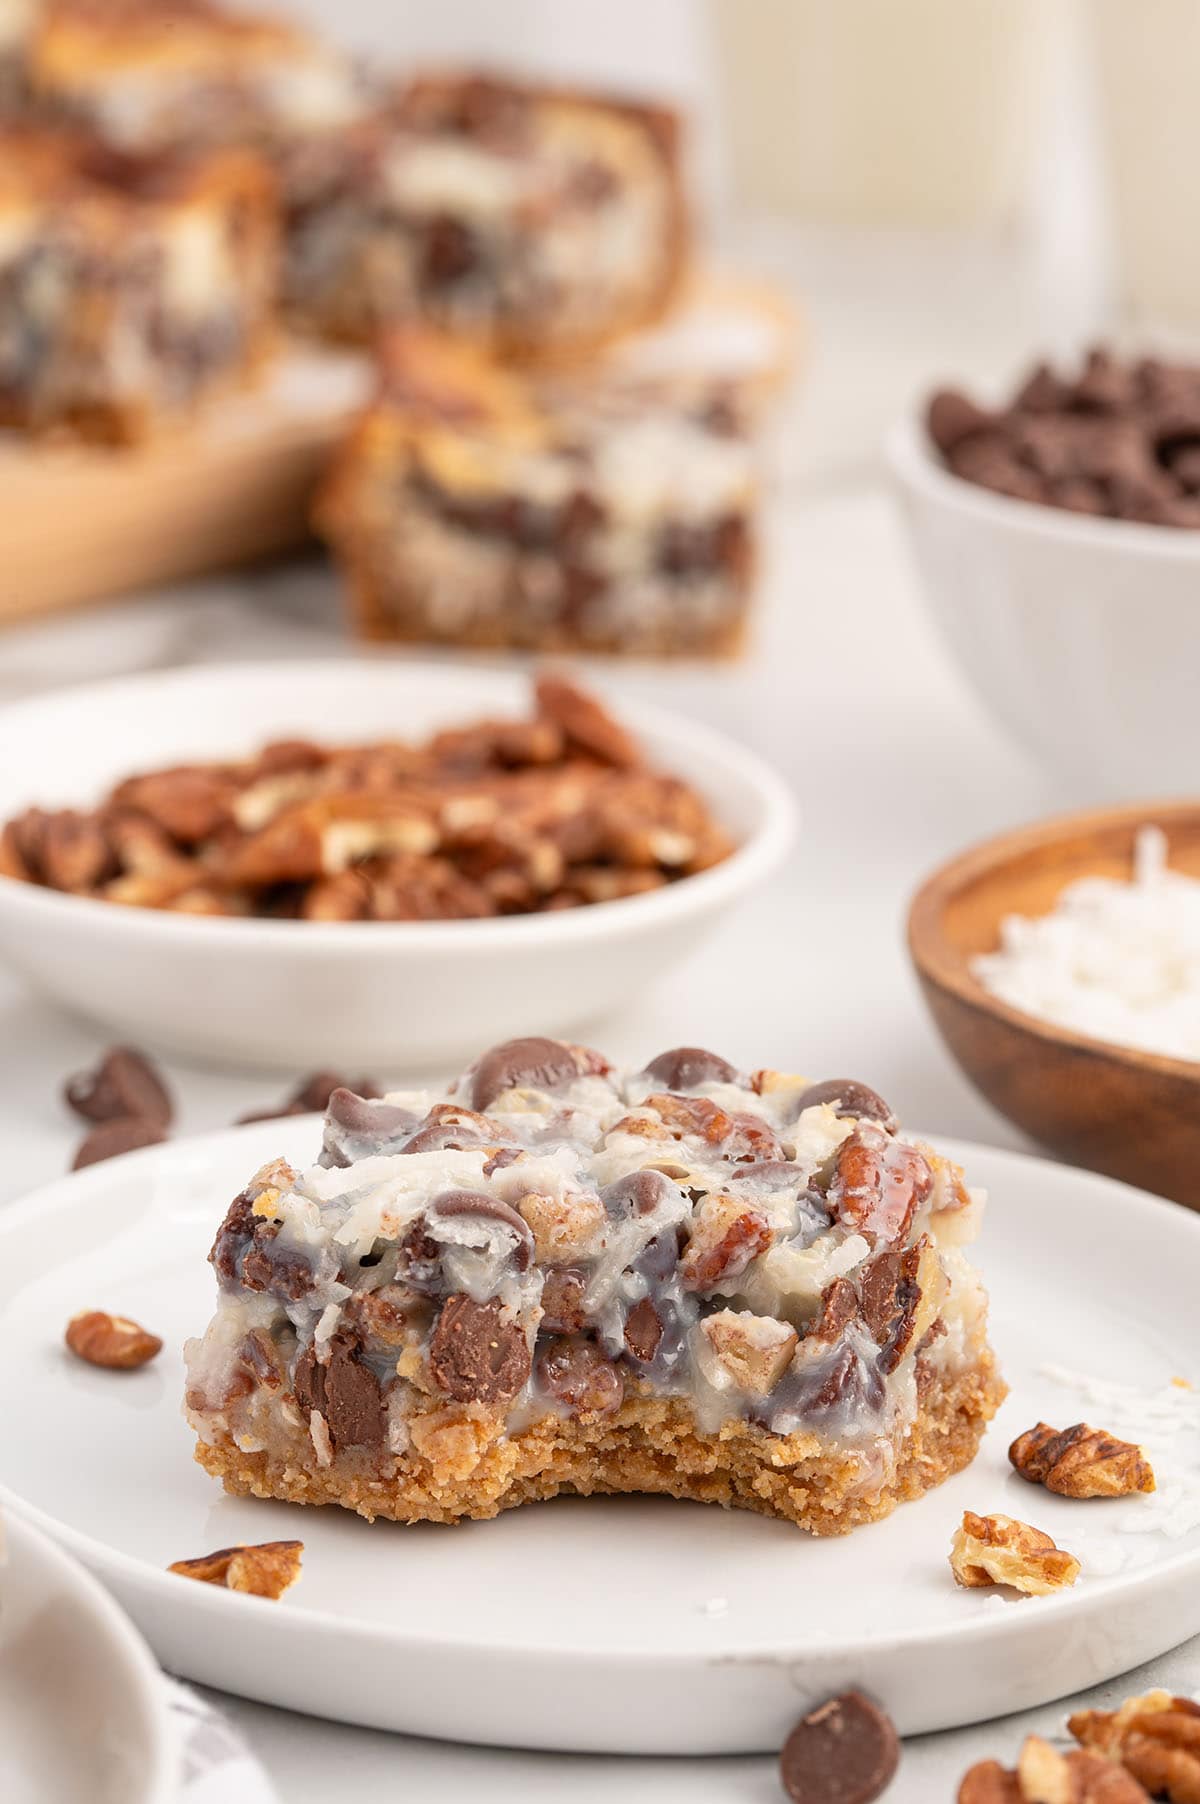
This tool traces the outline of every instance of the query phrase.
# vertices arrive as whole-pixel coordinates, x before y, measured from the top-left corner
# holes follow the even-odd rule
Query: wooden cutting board
[[[28,439],[0,433],[0,623],[237,565],[302,544],[310,535],[308,516],[312,492],[333,447],[368,391],[369,366],[358,356],[299,347],[286,350],[260,388],[217,405],[208,416],[133,450]]]

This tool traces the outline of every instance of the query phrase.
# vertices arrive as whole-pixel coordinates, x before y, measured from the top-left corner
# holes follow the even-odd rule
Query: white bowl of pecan
[[[1086,781],[1090,791],[1114,798],[1190,791],[1200,759],[1200,713],[1194,704],[1194,674],[1200,654],[1200,369],[1096,351],[1077,369],[1036,368],[1015,392],[981,404],[957,390],[942,390],[892,430],[885,451],[908,524],[927,606],[950,653],[996,720],[1049,767]]]
[[[351,661],[196,668],[108,682],[12,706],[0,713],[0,953],[33,986],[120,1036],[207,1061],[257,1069],[365,1063],[393,1071],[450,1064],[478,1044],[531,1029],[561,1031],[617,1008],[691,950],[739,897],[762,886],[787,852],[794,808],[782,782],[753,756],[701,725],[638,707],[635,733],[562,674],[542,673],[531,701],[526,679],[481,668]]]

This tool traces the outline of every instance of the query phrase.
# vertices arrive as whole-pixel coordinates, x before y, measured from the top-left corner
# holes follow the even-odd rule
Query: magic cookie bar
[[[352,127],[288,222],[285,297],[298,322],[324,335],[357,341],[371,338],[381,325],[414,318],[480,342],[507,356],[535,357],[584,351],[664,312],[684,270],[687,241],[674,116],[657,108],[470,75],[419,78],[386,104],[365,128]]]
[[[75,120],[116,148],[141,154],[199,146],[246,147],[285,153],[315,134],[342,127],[362,110],[362,83],[345,58],[289,22],[227,11],[212,0],[47,0],[28,51],[30,86],[42,106]]]
[[[0,423],[35,429],[68,426],[89,437],[113,440],[139,439],[159,420],[185,414],[210,393],[244,381],[260,362],[268,343],[275,246],[269,176],[241,152],[149,160],[124,157],[71,132],[16,127],[0,131]]]
[[[900,1135],[885,1102],[849,1080],[817,1084],[765,1069],[749,1076],[700,1048],[676,1048],[623,1077],[597,1052],[555,1040],[529,1037],[491,1048],[444,1095],[410,1092],[371,1102],[342,1089],[331,1096],[320,1162],[301,1174],[280,1159],[260,1170],[230,1207],[212,1249],[220,1300],[204,1338],[188,1343],[186,1414],[198,1434],[197,1460],[232,1492],[344,1506],[369,1517],[452,1522],[567,1492],[659,1492],[779,1515],[817,1534],[837,1534],[884,1515],[969,1463],[1003,1392],[986,1339],[986,1297],[963,1248],[976,1234],[982,1202],[950,1162]]]
[[[380,396],[343,447],[318,509],[318,524],[343,560],[360,625],[370,638],[650,654],[733,652],[740,642],[754,572],[755,455],[733,386],[685,376],[639,381],[595,370],[586,377],[525,379],[443,339],[410,332],[396,335],[388,347]]]

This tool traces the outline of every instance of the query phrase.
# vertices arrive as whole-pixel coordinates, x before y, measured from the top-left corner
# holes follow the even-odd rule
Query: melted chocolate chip
[[[624,1335],[625,1346],[633,1358],[644,1364],[652,1362],[662,1341],[664,1329],[663,1324],[650,1298],[643,1298],[630,1310],[626,1320]]]
[[[292,1384],[297,1403],[307,1413],[317,1411],[323,1416],[334,1447],[381,1445],[386,1429],[386,1411],[379,1379],[361,1357],[361,1344],[354,1334],[340,1331],[330,1341],[327,1363],[322,1364],[312,1343],[300,1355],[293,1370]]]
[[[835,1079],[812,1085],[802,1093],[796,1106],[797,1115],[809,1108],[823,1104],[831,1104],[839,1118],[865,1119],[877,1122],[889,1132],[894,1132],[898,1125],[898,1119],[888,1104],[871,1088],[855,1080]]]
[[[882,1710],[859,1692],[852,1691],[824,1703],[807,1714],[790,1733],[779,1756],[782,1787],[794,1804],[870,1804],[888,1787],[899,1765],[900,1747],[894,1724]]]
[[[530,1374],[531,1356],[524,1331],[516,1321],[504,1318],[502,1305],[498,1297],[481,1304],[461,1292],[446,1299],[429,1346],[429,1365],[435,1381],[443,1391],[458,1401],[509,1402],[519,1393]]]
[[[562,1338],[550,1341],[538,1352],[537,1377],[543,1389],[573,1413],[608,1413],[618,1408],[623,1400],[624,1382],[622,1375],[593,1341]]]
[[[669,1091],[688,1091],[708,1082],[733,1083],[739,1082],[739,1074],[726,1060],[702,1048],[685,1046],[672,1049],[659,1055],[645,1067],[645,1074],[664,1086]]]
[[[146,1056],[133,1048],[117,1046],[108,1050],[94,1069],[76,1075],[67,1081],[64,1092],[68,1105],[85,1120],[99,1123],[122,1118],[136,1118],[167,1127],[172,1119],[173,1107],[170,1095],[160,1074]]]
[[[652,1214],[665,1200],[676,1193],[676,1188],[666,1176],[658,1171],[643,1169],[615,1181],[601,1192],[601,1200],[610,1219],[619,1220]]]
[[[433,1206],[436,1212],[444,1218],[474,1216],[497,1221],[512,1232],[516,1238],[514,1262],[518,1271],[527,1271],[533,1257],[534,1245],[532,1232],[522,1216],[508,1203],[479,1192],[457,1190],[444,1193],[437,1198]]]
[[[580,1073],[574,1050],[564,1042],[544,1037],[533,1036],[510,1040],[490,1049],[477,1063],[472,1078],[472,1105],[478,1111],[486,1110],[502,1094],[517,1086],[553,1090],[572,1081]]]

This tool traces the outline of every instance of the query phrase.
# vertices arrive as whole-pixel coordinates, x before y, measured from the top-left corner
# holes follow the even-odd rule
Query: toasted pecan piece
[[[1028,1524],[1004,1515],[981,1516],[967,1510],[952,1542],[950,1562],[957,1583],[968,1588],[1005,1584],[1030,1595],[1049,1595],[1075,1583],[1081,1563],[1067,1551],[1059,1549],[1050,1536]]]
[[[1081,1422],[1059,1432],[1043,1422],[1014,1439],[1007,1457],[1020,1476],[1062,1496],[1078,1499],[1121,1496],[1153,1492],[1157,1486],[1153,1470],[1142,1449]]]
[[[282,1540],[220,1549],[206,1555],[174,1562],[167,1568],[170,1572],[208,1584],[273,1600],[277,1600],[300,1577],[304,1543],[296,1540]]]
[[[1087,1710],[1075,1713],[1068,1720],[1069,1731],[1083,1746],[1122,1764],[1129,1775],[1155,1797],[1165,1797],[1172,1804],[1200,1804],[1200,1705],[1189,1699],[1176,1697],[1162,1689],[1129,1699],[1115,1712]]]
[[[77,1313],[69,1322],[65,1332],[66,1345],[73,1353],[90,1364],[113,1370],[133,1370],[145,1365],[161,1351],[164,1342],[129,1318],[94,1310]]]

